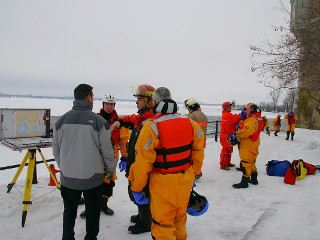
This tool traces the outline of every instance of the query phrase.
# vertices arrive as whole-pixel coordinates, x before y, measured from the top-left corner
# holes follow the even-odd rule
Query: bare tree
[[[304,118],[308,121],[308,127],[312,129],[316,123],[320,129],[320,123],[319,119],[320,113],[320,0],[309,0],[309,4],[304,9],[299,16],[299,28],[290,27],[290,21],[286,20],[287,26],[273,27],[275,31],[279,32],[280,37],[277,43],[272,43],[268,40],[261,46],[250,46],[252,52],[252,65],[251,70],[257,73],[260,78],[259,82],[275,90],[280,89],[298,89],[297,93],[299,97],[297,104],[297,110],[302,113],[302,123]],[[286,19],[289,19],[290,13],[281,2],[280,10],[286,15]],[[304,109],[309,109],[310,113],[306,113]],[[303,108],[309,104],[308,108]]]
[[[273,111],[276,112],[277,110],[277,108],[279,100],[281,94],[281,90],[279,89],[273,89],[269,94],[271,98],[273,106]]]
[[[288,19],[290,16],[290,12],[284,8],[282,2],[280,9],[285,15],[286,26],[272,26],[273,30],[279,33],[279,39],[277,43],[273,43],[266,39],[261,47],[251,45],[249,46],[252,51],[252,62],[251,71],[256,72],[260,78],[259,82],[264,84],[264,86],[274,89],[289,88],[296,88],[298,82],[299,76],[300,54],[300,41],[290,30],[290,24]]]
[[[293,110],[293,108],[295,100],[296,95],[296,91],[292,89],[289,89],[286,94],[285,98],[283,100],[283,111],[288,111]]]

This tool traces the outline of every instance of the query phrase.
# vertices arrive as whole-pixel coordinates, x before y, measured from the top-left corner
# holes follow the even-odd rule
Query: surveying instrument
[[[18,109],[0,108],[0,115],[1,119],[0,124],[0,135],[1,144],[9,148],[14,151],[18,151],[27,150],[27,151],[14,177],[7,187],[7,194],[11,191],[24,167],[27,165],[27,172],[24,191],[23,200],[22,222],[21,223],[23,228],[26,220],[28,206],[33,203],[30,199],[31,195],[32,185],[37,183],[36,165],[36,154],[38,151],[57,188],[60,189],[59,183],[50,168],[40,148],[47,148],[52,146],[50,123],[50,109]]]

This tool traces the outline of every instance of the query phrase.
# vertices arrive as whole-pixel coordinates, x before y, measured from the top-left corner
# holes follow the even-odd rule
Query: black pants
[[[76,190],[65,187],[61,184],[61,195],[63,199],[64,204],[63,223],[63,233],[62,240],[74,240],[74,231],[75,221],[77,214],[78,205],[82,192],[85,199],[86,219],[86,233],[85,240],[97,239],[97,236],[99,232],[99,226],[101,206],[102,192],[102,184],[94,188],[86,190]]]
[[[128,190],[129,198],[138,206],[138,210],[139,220],[140,224],[146,225],[150,225],[152,221],[152,217],[150,207],[150,203],[141,205],[136,203],[131,190],[131,185],[130,181],[128,181],[129,185],[128,186]],[[150,199],[149,184],[147,184],[144,188],[143,190],[146,196],[146,197]]]

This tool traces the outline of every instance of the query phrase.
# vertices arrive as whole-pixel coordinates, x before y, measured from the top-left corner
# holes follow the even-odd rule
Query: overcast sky
[[[217,103],[234,100],[238,103],[269,101],[268,96],[269,89],[264,88],[258,81],[256,74],[250,72],[251,58],[250,44],[260,44],[266,39],[276,39],[276,33],[272,29],[272,25],[284,25],[284,14],[274,9],[279,6],[278,0],[114,0],[19,0],[0,0],[0,93],[60,96],[72,96],[74,87],[81,83],[87,83],[93,86],[96,97],[112,92],[117,98],[133,99],[130,89],[132,85],[147,83],[155,87],[167,87],[171,90],[174,100],[181,101],[193,97],[202,102]],[[289,0],[284,0],[285,5],[289,8]]]

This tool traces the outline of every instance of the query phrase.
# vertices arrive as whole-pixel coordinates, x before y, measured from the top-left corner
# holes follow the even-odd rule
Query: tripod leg
[[[44,157],[44,156],[40,149],[38,149],[40,155],[48,170],[51,176],[55,183],[57,188],[60,189],[60,185],[55,176],[52,172],[45,158]]]
[[[30,153],[28,150],[27,153],[26,153],[24,158],[21,163],[12,181],[8,184],[7,188],[7,190],[8,188],[7,193],[9,193],[16,182],[21,172],[26,164],[27,161],[29,157]]]
[[[32,150],[27,150],[30,152],[29,157],[29,161],[26,179],[25,186],[23,201],[22,223],[22,227],[24,227],[27,214],[28,206],[32,204],[32,203],[30,200],[31,191],[32,187],[32,182],[34,169],[36,161],[36,150],[34,149],[30,149]]]

